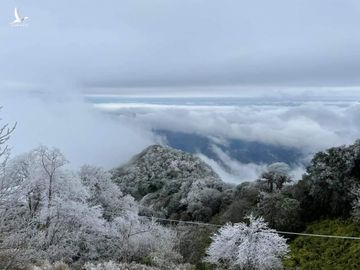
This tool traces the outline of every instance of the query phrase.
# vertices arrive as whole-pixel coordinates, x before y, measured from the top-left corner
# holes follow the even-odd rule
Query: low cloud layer
[[[200,158],[212,167],[218,174],[222,180],[229,183],[233,183],[238,184],[245,181],[253,181],[257,179],[260,179],[261,175],[266,169],[269,164],[242,163],[238,161],[233,159],[219,148],[213,145],[213,150],[216,154],[222,164],[226,164],[226,169],[216,161],[200,153],[198,154]],[[305,168],[301,165],[296,165],[298,166],[293,167],[289,173],[292,179],[296,180],[300,179],[305,172]]]
[[[119,165],[147,146],[154,143],[155,139],[151,132],[105,115],[97,111],[82,100],[81,96],[74,95],[72,91],[69,95],[63,93],[60,95],[53,92],[46,94],[30,94],[26,93],[16,94],[11,94],[0,91],[0,102],[3,107],[0,113],[1,123],[17,123],[17,127],[9,142],[13,155],[20,154],[40,145],[43,145],[60,148],[75,167],[85,164],[99,165],[108,168]]]
[[[333,146],[352,143],[360,135],[360,103],[356,102],[305,102],[307,103],[283,104],[245,105],[239,106],[206,106],[139,104],[96,104],[97,109],[118,114],[119,119],[136,123],[140,126],[157,129],[164,129],[183,132],[194,133],[221,139],[238,139],[297,148],[307,154]]]
[[[227,165],[226,169],[216,161],[200,153],[198,154],[200,158],[212,167],[217,173],[223,181],[231,183],[239,183],[245,181],[252,181],[259,178],[262,172],[266,169],[266,165],[262,164],[257,164],[251,163],[245,164],[240,162],[236,160],[231,159],[228,155],[219,149],[218,150],[217,156],[221,161],[221,162]]]
[[[215,98],[213,105],[188,104],[184,101],[176,104],[136,103],[102,103],[94,105],[97,109],[115,116],[120,120],[131,123],[149,130],[156,129],[192,133],[208,137],[214,142],[212,152],[217,156],[217,162],[200,152],[200,157],[214,168],[224,181],[236,183],[257,179],[265,169],[267,164],[242,163],[232,158],[215,145],[226,145],[229,140],[236,139],[246,141],[256,142],[298,149],[303,153],[304,160],[299,160],[299,164],[292,164],[292,175],[294,179],[299,179],[305,170],[302,164],[306,164],[315,152],[334,146],[353,143],[359,137],[360,131],[360,102],[303,102],[275,103],[271,102],[237,105],[220,105]],[[226,168],[222,165],[226,163]]]

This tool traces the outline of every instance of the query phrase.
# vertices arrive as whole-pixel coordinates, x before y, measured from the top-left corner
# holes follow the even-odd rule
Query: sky
[[[357,94],[360,83],[360,35],[358,29],[360,22],[360,3],[355,0],[276,0],[272,1],[260,0],[247,1],[239,0],[216,1],[212,0],[121,0],[105,0],[100,2],[92,0],[62,1],[2,0],[0,7],[0,87],[9,91],[21,90],[46,91],[55,86],[70,86],[87,93],[98,93],[136,95],[257,95],[285,93],[320,93],[324,95],[334,92]],[[29,17],[28,27],[9,27],[16,5],[22,14]]]
[[[356,0],[254,0],[250,1],[236,0],[102,0],[51,1],[41,0],[2,0],[0,4],[0,107],[0,124],[18,122],[17,128],[9,143],[15,156],[42,144],[60,148],[76,166],[86,163],[110,168],[124,162],[147,146],[162,141],[150,131],[155,128],[198,133],[221,140],[240,139],[299,148],[308,153],[331,146],[351,143],[359,135],[360,108],[356,100],[360,100],[360,31],[360,2]],[[268,100],[295,101],[307,101],[295,107],[285,105],[232,107],[194,107],[134,105],[129,109],[123,104],[106,104],[94,106],[84,101],[84,95],[98,95],[162,97],[253,97]],[[218,153],[241,174],[256,176],[264,164],[248,164],[246,169],[222,153]],[[21,15],[29,17],[25,27],[11,27],[14,7],[19,7]],[[324,100],[346,100],[346,104],[327,104]],[[114,115],[119,110],[123,113],[119,118]]]

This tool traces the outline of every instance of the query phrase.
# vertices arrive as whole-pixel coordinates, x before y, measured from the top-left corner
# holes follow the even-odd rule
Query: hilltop
[[[112,170],[112,179],[120,187],[123,192],[130,194],[140,201],[143,206],[163,216],[175,218],[187,219],[208,220],[219,211],[223,201],[223,195],[224,191],[232,189],[232,186],[223,182],[210,166],[194,155],[168,147],[159,145],[154,145],[147,148],[133,158],[126,164]]]

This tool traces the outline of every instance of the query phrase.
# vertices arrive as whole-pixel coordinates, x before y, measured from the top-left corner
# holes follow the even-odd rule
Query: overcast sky
[[[277,91],[281,89],[313,89],[326,92],[330,89],[350,89],[356,93],[360,84],[360,2],[356,0],[224,0],[220,1],[206,0],[78,0],[74,1],[22,0],[1,0],[0,8],[0,91],[56,89],[63,92],[70,87],[90,93],[138,94],[175,93],[218,93],[223,91],[232,94],[244,93],[254,91]],[[12,27],[8,24],[13,20],[13,8],[18,6],[23,16],[30,16],[28,27]]]

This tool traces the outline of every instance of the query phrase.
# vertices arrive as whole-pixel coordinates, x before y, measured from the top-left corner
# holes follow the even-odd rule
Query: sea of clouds
[[[75,95],[73,91],[57,93],[53,91],[49,92],[0,93],[2,109],[0,113],[2,123],[19,123],[9,143],[12,148],[13,155],[21,154],[39,145],[55,146],[62,150],[75,167],[84,164],[100,165],[109,168],[122,164],[149,145],[164,142],[152,131],[158,129],[198,134],[210,138],[214,143],[212,149],[222,163],[227,165],[226,170],[217,162],[202,153],[198,153],[201,158],[212,166],[225,181],[237,183],[246,180],[257,179],[267,164],[243,163],[233,159],[216,145],[226,145],[230,139],[235,139],[296,148],[309,160],[314,152],[333,146],[353,143],[360,135],[360,102],[330,102],[322,101],[312,102],[280,103],[264,102],[259,104],[219,105],[215,102],[211,105],[187,104],[163,104],[127,102],[105,103],[90,104],[81,94]],[[292,174],[296,180],[304,171],[304,166],[293,166]]]
[[[228,164],[226,169],[217,162],[201,153],[198,154],[202,159],[211,165],[225,181],[234,182],[257,179],[264,170],[267,164],[243,163],[233,159],[225,152],[215,146],[219,144],[226,144],[229,140],[234,139],[288,147],[297,149],[303,153],[305,160],[299,160],[299,164],[293,164],[292,173],[294,179],[299,179],[305,170],[303,164],[309,161],[314,153],[330,147],[353,143],[360,135],[360,103],[354,102],[315,101],[283,103],[265,101],[257,104],[223,105],[199,105],[195,103],[190,105],[182,104],[148,104],[144,103],[99,103],[94,105],[97,109],[117,116],[118,119],[149,130],[153,129],[168,130],[180,132],[193,133],[211,138],[214,142],[212,149],[222,164]]]
[[[268,144],[279,145],[297,148],[307,153],[317,151],[331,146],[351,143],[360,135],[360,102],[317,102],[302,102],[295,104],[278,104],[227,106],[166,105],[123,103],[113,103],[95,104],[94,106],[100,110],[117,114],[119,119],[130,121],[139,125],[153,128],[192,133],[215,137],[221,139],[237,139],[260,142]]]

